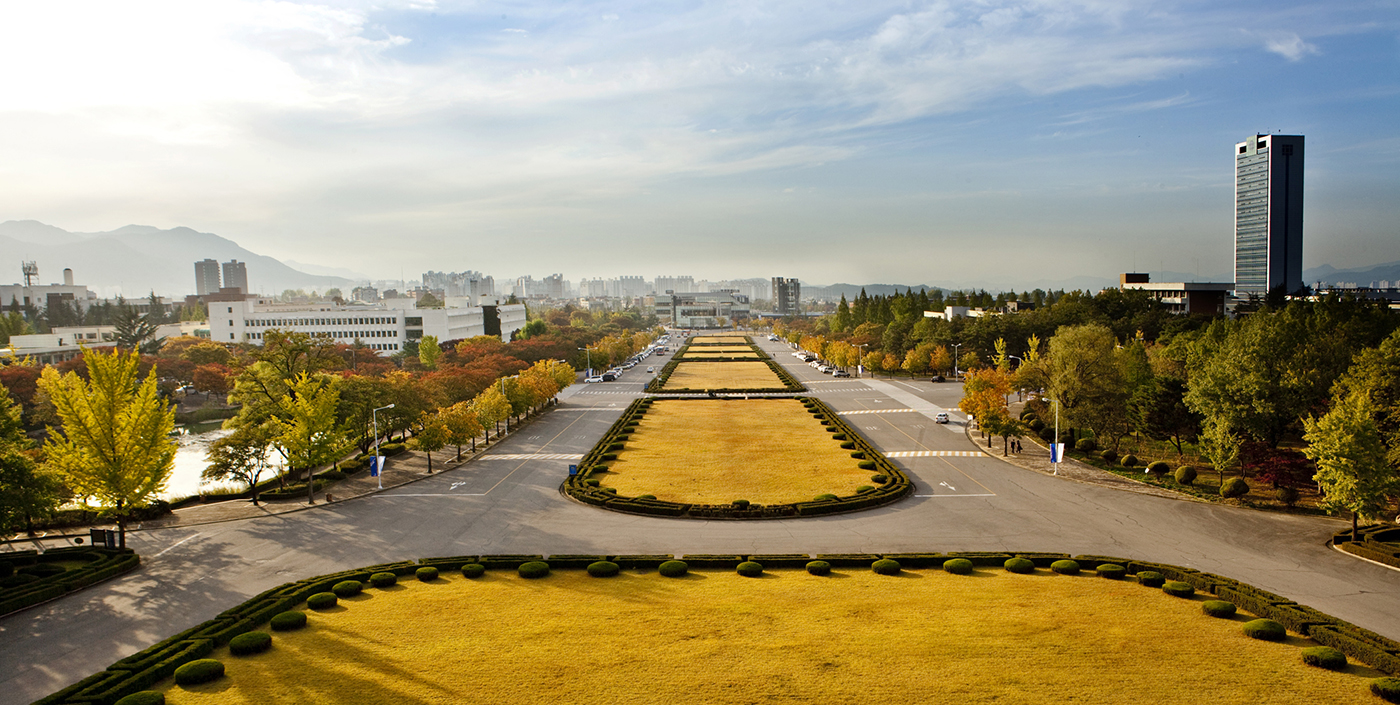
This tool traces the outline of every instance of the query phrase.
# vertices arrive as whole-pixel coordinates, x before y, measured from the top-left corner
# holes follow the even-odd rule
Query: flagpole
[[[384,407],[377,408],[372,410],[372,418],[374,431],[375,451],[375,456],[374,460],[375,468],[375,472],[378,482],[378,489],[383,489],[382,481],[383,469],[383,460],[380,454],[380,437],[377,427],[377,411],[392,409],[396,405],[392,403]]]

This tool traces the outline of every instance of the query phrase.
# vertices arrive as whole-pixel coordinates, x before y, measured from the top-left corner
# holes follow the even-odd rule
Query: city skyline
[[[1233,261],[1233,164],[1225,152],[1245,133],[1307,134],[1310,144],[1304,268],[1326,263],[1344,269],[1400,259],[1400,138],[1391,134],[1400,99],[1394,83],[1400,15],[1393,7],[1247,3],[1205,7],[1187,3],[1042,5],[1005,1],[956,6],[929,3],[824,7],[779,5],[747,10],[702,4],[671,12],[613,2],[569,6],[416,3],[262,4],[233,0],[218,4],[85,5],[81,12],[34,3],[0,8],[0,57],[34,68],[0,78],[2,220],[34,219],[74,231],[106,230],[133,222],[214,232],[281,259],[361,270],[375,278],[440,268],[444,259],[500,273],[672,271],[681,260],[696,278],[766,277],[783,270],[817,282],[983,280],[1057,280],[1140,269],[1218,274]]]

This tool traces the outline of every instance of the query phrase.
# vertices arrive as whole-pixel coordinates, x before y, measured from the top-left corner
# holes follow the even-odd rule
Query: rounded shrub
[[[319,610],[329,609],[338,605],[338,598],[334,593],[328,592],[312,594],[307,600],[307,604],[309,608]]]
[[[1011,573],[1024,574],[1032,573],[1035,569],[1035,563],[1029,559],[1022,557],[1013,557],[1004,562],[1004,569]]]
[[[1299,499],[1299,492],[1295,487],[1284,486],[1278,488],[1275,493],[1275,497],[1279,502],[1291,507],[1296,504]]]
[[[1098,565],[1096,572],[1099,577],[1117,580],[1122,579],[1126,574],[1126,570],[1123,566],[1109,563]]]
[[[831,436],[835,440],[842,441],[846,441],[848,437],[843,433],[838,433]],[[843,444],[841,447],[844,449],[848,447]],[[849,448],[854,448],[854,442]]]
[[[1305,664],[1329,670],[1344,670],[1348,664],[1346,656],[1341,652],[1333,648],[1324,646],[1303,648],[1301,655]]]
[[[869,485],[861,485],[856,490],[857,494],[861,494],[873,491],[877,488]]]
[[[820,494],[814,497],[813,501],[835,500],[839,499],[836,494],[825,493],[824,494]]]
[[[348,598],[360,594],[363,589],[363,585],[360,581],[354,580],[347,580],[336,583],[331,589],[331,592],[340,598]]]
[[[163,693],[156,691],[151,691],[147,690],[130,694],[116,701],[116,705],[164,705],[165,701],[165,697]]]
[[[1128,454],[1123,456],[1120,463],[1123,467],[1136,467],[1139,462],[1138,458],[1132,454]]]
[[[1197,471],[1193,466],[1185,465],[1177,469],[1174,476],[1177,483],[1185,486],[1189,486],[1193,484],[1197,477]]]
[[[216,659],[199,659],[185,664],[177,668],[174,673],[174,681],[181,686],[188,686],[201,684],[213,681],[223,676],[225,672],[224,664]]]
[[[1170,472],[1170,467],[1168,463],[1159,460],[1149,463],[1146,468],[1146,471],[1155,477],[1160,478],[1166,475]]]
[[[828,575],[832,569],[828,561],[815,560],[807,563],[805,569],[809,574],[821,576]]]
[[[1268,641],[1282,641],[1286,636],[1286,630],[1283,625],[1275,621],[1267,619],[1256,619],[1244,624],[1242,628],[1245,635],[1253,639]]]
[[[1400,703],[1400,678],[1392,677],[1374,679],[1370,684],[1370,692],[1385,701],[1391,703]]]
[[[854,442],[847,441],[840,444],[840,448],[848,450],[852,450],[856,448],[856,446]]]
[[[595,488],[600,486],[600,481],[597,479],[589,478],[584,481],[584,483],[587,487],[591,487]]]
[[[875,470],[877,466],[875,462],[868,460],[861,460],[858,464],[858,468],[865,470]]]
[[[1242,478],[1237,477],[1233,477],[1226,480],[1221,486],[1219,491],[1221,496],[1227,498],[1236,498],[1244,496],[1250,491],[1248,483]]]
[[[612,487],[603,487],[605,488],[600,488],[602,492],[613,494],[617,494],[617,489]]]
[[[519,566],[517,572],[522,578],[533,579],[543,578],[549,575],[550,571],[548,564],[542,561],[529,561]]]
[[[1054,437],[1054,429],[1048,426],[1040,430],[1038,434],[1041,439],[1047,441],[1053,441]]]
[[[736,571],[739,575],[746,577],[755,577],[760,576],[763,572],[763,566],[759,563],[752,561],[746,561],[741,563],[737,566]]]
[[[861,451],[856,451],[849,454],[852,458],[859,460],[865,460],[865,453]]]
[[[897,560],[891,559],[880,559],[873,562],[871,566],[872,571],[881,575],[895,575],[901,572],[901,566]]]
[[[1032,418],[1028,423],[1030,429],[1037,434],[1046,428],[1046,424],[1038,418]]]
[[[1209,616],[1219,618],[1231,618],[1236,614],[1237,610],[1236,606],[1232,603],[1220,600],[1208,600],[1202,603],[1202,609],[1203,613]]]
[[[439,569],[432,566],[424,566],[418,568],[415,572],[415,577],[422,582],[430,582],[439,579]]]
[[[306,613],[299,611],[287,611],[275,615],[270,621],[270,627],[275,631],[292,631],[300,629],[306,626],[307,622],[307,618]]]
[[[1165,583],[1165,576],[1159,572],[1153,571],[1142,571],[1137,574],[1138,582],[1145,587],[1158,588],[1162,587]]]
[[[1099,454],[1101,459],[1106,462],[1111,463],[1116,462],[1118,456],[1116,451],[1112,449],[1106,449]]]
[[[657,500],[656,496],[651,494],[642,494],[644,495],[639,495],[634,499],[645,500]]]
[[[1086,453],[1095,451],[1098,447],[1096,440],[1089,438],[1080,438],[1075,444],[1075,450]]]
[[[876,474],[871,477],[871,481],[879,484],[883,484],[887,483],[889,479],[887,475],[883,474]]]
[[[955,558],[943,562],[942,569],[948,573],[958,575],[967,575],[971,573],[973,569],[973,565],[970,560],[961,558]]]
[[[731,504],[736,507],[742,509],[746,508],[750,505],[750,501],[746,499],[737,499],[733,500]]]
[[[67,570],[61,565],[50,563],[41,563],[23,568],[22,572],[30,574],[40,578],[50,577],[64,573]]]
[[[1177,581],[1166,581],[1162,586],[1163,592],[1176,597],[1189,598],[1193,596],[1195,591],[1194,587],[1188,583]]]
[[[230,654],[237,656],[241,656],[257,654],[266,651],[271,647],[272,639],[270,634],[260,631],[250,631],[239,635],[230,640],[229,644]]]
[[[461,568],[462,575],[466,578],[478,578],[485,574],[485,568],[482,564],[470,563],[468,564],[464,564]]]
[[[588,565],[586,570],[590,576],[597,577],[611,577],[616,576],[620,570],[619,564],[608,561],[598,561]]]
[[[1080,566],[1078,562],[1070,559],[1055,560],[1051,565],[1051,570],[1056,573],[1067,575],[1077,575],[1080,570]]]
[[[688,572],[688,564],[683,561],[677,560],[669,560],[660,564],[658,571],[661,576],[673,578],[685,576]]]
[[[390,572],[379,572],[370,575],[370,583],[373,587],[380,588],[384,588],[396,585],[397,581],[397,575]]]

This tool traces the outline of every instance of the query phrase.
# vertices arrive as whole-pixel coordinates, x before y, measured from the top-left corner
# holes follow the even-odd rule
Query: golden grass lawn
[[[777,389],[785,386],[781,379],[763,361],[747,362],[686,362],[682,360],[671,374],[663,388],[668,391],[682,390],[729,389]]]
[[[751,359],[761,359],[758,354],[746,348],[732,351],[716,351],[705,348],[697,349],[693,348],[683,354],[682,359],[730,358]]]
[[[870,479],[875,471],[860,469],[856,461],[796,399],[702,400],[655,400],[614,462],[607,463],[610,471],[596,475],[604,487],[614,487],[622,498],[650,494],[660,500],[684,503],[727,504],[740,498],[764,505],[808,501],[820,494],[854,495],[859,486],[876,484]]]
[[[749,703],[760,702],[867,703],[1204,703],[1208,704],[1378,703],[1367,691],[1368,679],[1380,675],[1360,666],[1338,674],[1301,664],[1301,637],[1277,643],[1250,640],[1239,630],[1243,619],[1221,620],[1202,615],[1199,600],[1183,600],[1131,582],[1048,574],[1015,575],[984,567],[968,577],[928,570],[883,577],[864,569],[839,569],[825,578],[790,569],[748,579],[727,571],[705,571],[674,580],[638,570],[601,580],[576,569],[529,581],[503,570],[472,581],[453,574],[428,585],[412,580],[387,590],[371,589],[328,612],[312,612],[306,630],[274,634],[272,650],[250,657],[231,657],[225,647],[211,655],[227,664],[225,679],[187,689],[164,683],[170,705],[401,703]]]
[[[729,343],[745,341],[746,336],[739,334],[732,334],[728,335],[710,335],[693,337],[688,342],[695,344]]]

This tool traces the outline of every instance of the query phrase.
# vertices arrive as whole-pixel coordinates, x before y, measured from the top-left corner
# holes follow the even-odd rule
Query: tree
[[[442,300],[429,292],[422,295],[415,304],[415,308],[422,309],[443,308],[444,304]]]
[[[227,393],[231,388],[229,382],[231,371],[225,366],[218,364],[206,364],[196,367],[191,380],[195,388],[203,392],[219,394]]]
[[[880,370],[883,366],[884,354],[878,351],[872,351],[864,355],[862,363],[865,368],[873,373]]]
[[[425,335],[419,340],[418,354],[419,360],[423,367],[430,370],[436,369],[441,352],[437,337],[432,335]]]
[[[439,416],[448,430],[448,442],[457,446],[457,459],[460,460],[461,446],[465,443],[470,442],[474,453],[476,436],[482,433],[483,428],[476,413],[467,402],[458,402],[450,407],[440,410]]]
[[[1388,495],[1400,490],[1400,482],[1386,460],[1386,453],[1381,434],[1373,418],[1369,400],[1361,394],[1352,394],[1342,398],[1321,420],[1310,417],[1305,420],[1305,440],[1310,444],[1303,452],[1317,464],[1315,479],[1324,496],[1323,506],[1329,510],[1350,512],[1352,519],[1352,540],[1357,540],[1358,518],[1378,518],[1385,509]]]
[[[886,372],[890,374],[899,369],[902,363],[899,357],[892,353],[884,353],[881,363],[881,368]]]
[[[257,507],[259,491],[258,486],[261,476],[269,467],[267,454],[276,430],[272,424],[254,426],[250,425],[238,428],[234,432],[211,443],[206,455],[209,464],[203,472],[202,479],[219,481],[232,479],[247,485],[252,493],[252,503]]]
[[[1156,377],[1152,383],[1139,388],[1130,402],[1130,412],[1137,430],[1153,440],[1168,441],[1177,449],[1179,457],[1183,452],[1183,443],[1194,441],[1200,432],[1201,418],[1185,404],[1184,397],[1187,389],[1185,381],[1172,377]]]
[[[114,340],[120,348],[137,351],[146,354],[154,354],[159,351],[164,339],[155,337],[159,325],[129,306],[123,306],[118,312],[114,321]]]
[[[1363,350],[1356,355],[1353,363],[1344,375],[1338,379],[1332,390],[1332,398],[1337,399],[1353,394],[1366,396],[1375,423],[1388,449],[1387,456],[1388,463],[1394,468],[1400,468],[1400,328],[1386,338],[1379,346]]]
[[[1116,338],[1106,326],[1093,324],[1062,327],[1051,340],[1047,363],[1047,388],[1052,398],[1056,399],[1071,425],[1093,429],[1095,433],[1116,431],[1126,417],[1125,407],[1127,399],[1124,393],[1121,370],[1115,359]]]
[[[89,350],[83,354],[89,378],[85,381],[72,371],[61,375],[53,367],[45,368],[39,385],[49,398],[62,425],[60,430],[52,430],[45,446],[47,467],[63,476],[76,495],[114,509],[124,549],[126,519],[131,508],[142,506],[163,490],[173,467],[176,445],[168,437],[174,426],[174,409],[160,398],[155,367],[143,380],[138,379],[139,355],[134,352],[105,354]]]
[[[305,470],[309,505],[314,502],[314,468],[333,461],[345,438],[336,414],[339,402],[339,394],[334,378],[322,375],[313,376],[303,372],[293,382],[288,394],[279,400],[279,414],[271,420],[276,433],[272,441],[286,459],[290,471]]]
[[[511,403],[496,385],[492,385],[476,396],[471,403],[471,407],[476,413],[483,426],[495,425],[499,432],[499,423],[511,414]],[[487,440],[489,441],[489,430],[487,430]]]
[[[953,360],[947,346],[939,345],[934,350],[930,357],[930,367],[935,374],[951,374],[953,367]]]
[[[1203,426],[1203,431],[1200,437],[1200,448],[1217,472],[1222,486],[1224,472],[1238,459],[1242,442],[1230,427],[1228,420],[1217,418],[1208,418]]]
[[[420,417],[419,426],[415,436],[420,450],[424,451],[428,462],[428,473],[432,475],[432,462],[431,453],[441,449],[447,445],[451,438],[451,431],[438,413],[426,414]]]
[[[8,533],[22,529],[34,535],[33,519],[50,515],[63,501],[63,487],[59,478],[53,473],[40,468],[28,454],[21,451],[18,447],[0,447],[0,533]]]

